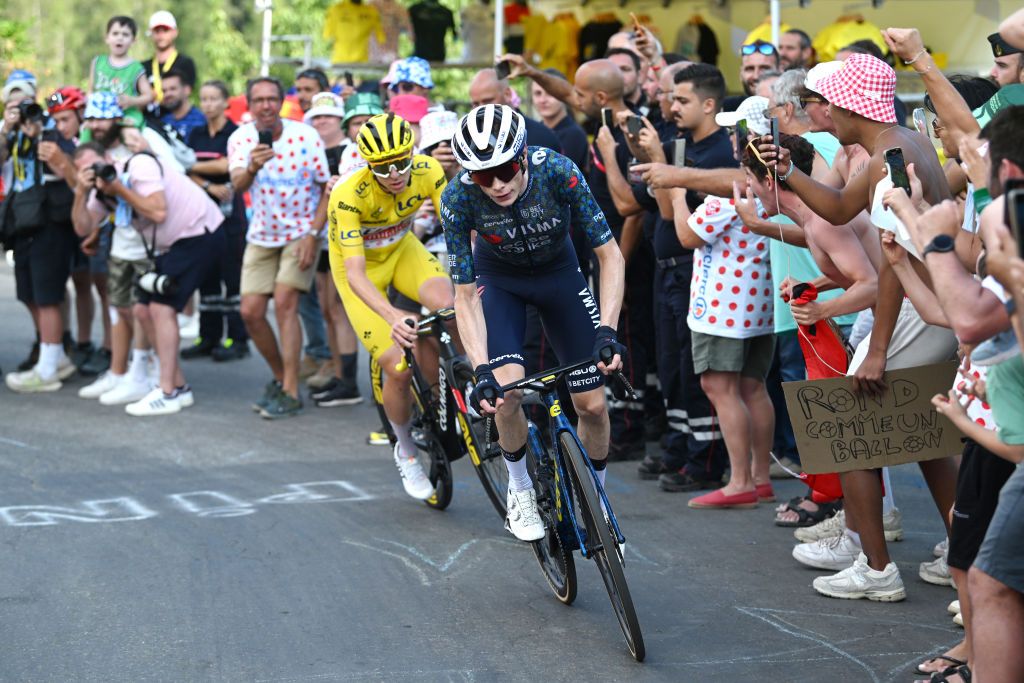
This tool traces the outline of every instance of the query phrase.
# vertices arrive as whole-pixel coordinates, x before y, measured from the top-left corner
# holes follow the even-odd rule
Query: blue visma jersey
[[[549,149],[530,146],[528,150],[529,177],[527,190],[510,207],[502,207],[493,202],[470,178],[468,173],[461,173],[458,179],[449,183],[442,196],[441,213],[448,253],[450,274],[456,285],[475,282],[477,272],[503,274],[529,274],[533,272],[548,272],[565,267],[579,268],[569,235],[571,224],[584,231],[592,247],[598,247],[612,239],[611,231],[581,172],[570,159]],[[475,250],[471,244],[471,233],[477,231]]]

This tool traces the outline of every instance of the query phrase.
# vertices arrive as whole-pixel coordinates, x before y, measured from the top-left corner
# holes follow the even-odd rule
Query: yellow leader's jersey
[[[415,217],[424,201],[431,198],[436,213],[440,210],[442,193],[446,185],[446,178],[441,164],[431,157],[416,154],[413,159],[409,182],[406,188],[397,195],[389,193],[378,183],[370,168],[363,168],[334,188],[330,195],[328,212],[329,228],[329,249],[332,255],[344,259],[363,255],[369,262],[386,260],[401,240],[412,228]]]

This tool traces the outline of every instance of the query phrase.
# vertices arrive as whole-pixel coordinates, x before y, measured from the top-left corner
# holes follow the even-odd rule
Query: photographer
[[[82,236],[96,230],[112,211],[123,221],[126,215],[142,239],[148,256],[153,260],[154,268],[137,279],[137,300],[132,311],[156,346],[160,364],[159,386],[138,401],[125,406],[129,415],[146,416],[172,414],[194,404],[191,388],[186,384],[178,363],[179,335],[176,313],[181,311],[210,270],[216,267],[225,247],[224,232],[218,229],[224,220],[220,210],[204,191],[184,175],[166,166],[149,154],[137,154],[111,165],[105,149],[97,143],[86,143],[76,150],[74,159],[78,174],[72,214],[76,231]]]
[[[73,253],[77,245],[70,223],[70,192],[62,172],[70,170],[66,154],[73,150],[73,145],[62,138],[47,118],[42,107],[31,99],[31,87],[5,88],[6,102],[3,129],[3,155],[11,161],[12,176],[11,195],[5,203],[3,239],[7,247],[14,250],[17,299],[29,308],[39,337],[38,360],[21,372],[9,374],[6,379],[7,386],[18,393],[48,392],[60,389],[64,379],[74,373],[74,367],[65,354],[62,342],[64,330],[60,307],[63,302]]]

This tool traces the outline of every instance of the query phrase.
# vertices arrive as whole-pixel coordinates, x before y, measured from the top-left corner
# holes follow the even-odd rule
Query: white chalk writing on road
[[[285,493],[276,493],[250,502],[220,491],[201,490],[166,495],[178,510],[205,518],[223,518],[245,516],[255,513],[260,505],[353,502],[373,500],[374,496],[347,480],[326,481],[285,484]],[[130,497],[113,498],[81,501],[71,506],[38,504],[0,507],[0,521],[9,526],[50,526],[66,522],[80,522],[89,523],[139,521],[159,516],[159,512]]]

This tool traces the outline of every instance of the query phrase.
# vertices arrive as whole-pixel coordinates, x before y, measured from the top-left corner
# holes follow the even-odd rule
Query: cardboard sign
[[[814,474],[870,469],[951,456],[962,452],[961,434],[948,419],[938,414],[930,402],[935,394],[946,394],[952,385],[957,369],[956,361],[887,372],[883,376],[889,389],[880,398],[855,394],[849,377],[782,383],[798,449],[804,471]]]

